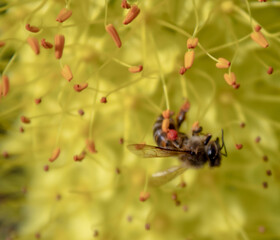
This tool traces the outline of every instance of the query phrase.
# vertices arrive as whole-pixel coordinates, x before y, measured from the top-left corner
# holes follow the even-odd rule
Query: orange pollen
[[[63,77],[64,78],[69,82],[73,79],[73,75],[69,66],[70,65],[65,65],[61,71],[61,74]]]
[[[38,38],[33,37],[29,37],[27,40],[27,41],[32,49],[37,56],[40,52],[40,48],[39,43],[37,39]]]
[[[128,24],[132,22],[138,15],[140,12],[140,10],[137,5],[132,5],[125,18],[123,22],[123,24],[127,25]]]
[[[54,150],[51,157],[49,159],[50,162],[53,162],[59,157],[60,153],[60,148],[58,148],[54,149]]]
[[[35,26],[31,26],[30,24],[26,24],[25,26],[26,30],[27,30],[34,33],[38,32],[41,30],[39,28]]]
[[[122,42],[121,41],[118,33],[114,26],[112,24],[108,24],[106,27],[106,31],[107,31],[114,41],[117,47],[120,48],[122,46]]]
[[[189,50],[191,51],[187,51],[185,54],[184,59],[184,65],[186,69],[190,69],[193,64],[195,56],[195,54],[193,50]]]
[[[62,57],[64,46],[65,41],[65,37],[62,35],[56,35],[55,38],[55,56],[58,60],[59,59]]]
[[[56,21],[60,22],[61,23],[65,21],[69,18],[71,17],[72,13],[72,11],[65,8],[63,8],[59,13],[56,19]]]
[[[45,49],[49,49],[53,47],[53,44],[49,43],[51,42],[46,42],[45,39],[43,39],[41,40],[41,44]]]
[[[73,86],[74,90],[78,92],[80,92],[87,88],[88,87],[88,83],[84,83],[82,84],[77,84]]]
[[[133,66],[128,69],[129,71],[129,72],[133,73],[137,73],[142,71],[143,70],[143,66],[141,65],[137,66]]]

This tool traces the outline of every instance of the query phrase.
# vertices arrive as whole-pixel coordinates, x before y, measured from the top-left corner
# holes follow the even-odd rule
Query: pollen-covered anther
[[[89,152],[93,153],[97,153],[95,146],[95,144],[93,140],[87,139],[86,141],[86,145]]]
[[[140,12],[140,10],[137,5],[132,5],[125,18],[123,22],[123,24],[127,25],[128,24],[132,22],[138,15]]]
[[[266,39],[263,34],[259,31],[260,32],[253,31],[255,32],[251,33],[251,35],[250,35],[253,41],[254,41],[259,45],[264,48],[267,48],[269,45],[268,41]]]
[[[129,72],[133,73],[137,73],[142,71],[143,70],[143,66],[141,65],[137,66],[133,66],[128,69],[129,71]]]
[[[80,92],[87,88],[88,87],[88,83],[84,83],[80,84],[75,84],[73,87],[75,91]]]
[[[50,158],[49,159],[50,162],[53,162],[59,157],[60,153],[60,148],[56,148],[56,150],[55,148]]]
[[[143,191],[140,193],[139,200],[143,202],[149,199],[150,197],[150,193],[148,192]]]
[[[70,65],[65,65],[61,71],[61,74],[65,80],[66,79],[69,83],[73,78],[73,75],[71,70],[69,66]]]
[[[173,141],[177,139],[178,137],[178,132],[177,131],[173,129],[169,129],[167,133],[167,136],[168,140]]]
[[[199,122],[197,121],[195,121],[192,126],[192,132],[196,132],[200,130]]]
[[[121,41],[118,33],[114,26],[112,24],[108,24],[106,27],[106,31],[107,31],[114,41],[117,47],[120,48],[122,46],[122,42]]]
[[[271,75],[273,72],[274,70],[270,65],[267,71],[267,74]]]
[[[22,117],[20,119],[22,123],[27,124],[31,123],[31,120],[28,118],[24,116],[20,116]]]
[[[173,114],[173,112],[172,112],[168,109],[162,112],[162,116],[166,119],[169,119]]]
[[[131,5],[127,3],[127,0],[122,0],[121,7],[125,9],[130,9],[131,7]]]
[[[84,150],[81,154],[77,155],[76,155],[73,157],[74,161],[82,161],[85,157],[86,153]]]
[[[231,73],[227,74],[229,73],[225,73],[224,76],[225,81],[229,84],[227,85],[234,86],[232,85],[236,84],[236,76],[232,71]]]
[[[260,25],[256,25],[254,28],[255,32],[259,32],[261,30],[261,26]]]
[[[53,48],[53,43],[52,45],[49,41],[48,43],[45,39],[42,39],[41,42],[41,46],[45,48],[45,49],[49,49]]]
[[[187,99],[187,101],[185,101],[183,105],[182,105],[180,109],[185,112],[187,112],[190,108],[190,103]]]
[[[41,98],[37,98],[34,100],[35,104],[40,104],[41,102]]]
[[[40,31],[40,28],[39,28],[35,26],[31,26],[30,24],[26,24],[25,26],[26,30],[30,31],[31,32],[35,33]]]
[[[163,119],[162,124],[161,128],[162,126],[162,131],[164,132],[168,132],[170,123],[170,120],[167,118],[166,118],[164,119]]]
[[[195,54],[193,50],[189,50],[191,51],[187,51],[185,54],[184,59],[184,66],[186,69],[190,69],[193,64],[195,56]]]
[[[184,75],[184,73],[188,70],[183,66],[182,66],[179,71],[180,74],[183,75]]]
[[[59,12],[59,13],[56,19],[56,21],[60,22],[61,23],[65,21],[69,18],[71,17],[72,13],[72,11],[68,9],[64,8]]]
[[[6,43],[4,41],[0,41],[0,48],[4,46],[5,46]]]
[[[101,103],[107,103],[107,98],[106,97],[102,97],[100,100]]]
[[[63,35],[59,35],[59,34],[55,36],[55,56],[58,60],[59,59],[62,57],[64,48],[65,38]]]
[[[197,46],[198,42],[198,38],[189,38],[187,41],[187,48],[189,49],[193,49]]]
[[[40,48],[39,43],[37,39],[38,38],[33,37],[29,37],[27,40],[28,43],[36,55],[38,55],[40,52]]]
[[[231,61],[230,63],[227,59],[223,58],[218,58],[218,62],[216,63],[216,67],[220,69],[225,69],[230,67],[231,63]]]
[[[241,144],[235,144],[236,149],[239,150],[243,148],[243,145]]]
[[[2,77],[2,82],[0,94],[2,96],[6,96],[8,94],[10,87],[9,80],[8,76],[4,75]]]

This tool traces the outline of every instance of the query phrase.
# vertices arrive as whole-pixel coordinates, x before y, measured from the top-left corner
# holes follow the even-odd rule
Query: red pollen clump
[[[172,129],[170,129],[167,134],[167,138],[172,141],[176,140],[178,136],[178,134],[176,130]]]

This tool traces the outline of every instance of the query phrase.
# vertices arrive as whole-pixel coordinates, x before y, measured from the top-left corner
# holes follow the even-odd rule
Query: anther
[[[261,138],[262,137],[258,136],[255,138],[255,142],[258,143],[260,142]]]
[[[267,176],[271,176],[272,175],[272,171],[271,170],[267,170],[266,172]]]
[[[2,154],[2,155],[5,159],[9,158],[9,153],[6,151],[5,150]]]
[[[141,65],[137,66],[133,66],[128,69],[129,71],[129,72],[133,73],[137,73],[142,71],[143,70],[143,66]]]
[[[150,193],[148,192],[141,191],[143,192],[140,193],[139,200],[143,202],[149,199],[150,197]]]
[[[47,171],[45,172],[49,171],[49,165],[45,165],[43,169],[45,170],[43,171]]]
[[[132,5],[125,18],[123,22],[123,24],[127,25],[128,24],[134,20],[138,15],[140,12],[140,10],[137,5]]]
[[[225,72],[224,77],[225,81],[229,84],[228,85],[232,86],[236,84],[236,77],[234,73],[232,72],[228,74],[226,73]]]
[[[86,145],[89,152],[93,153],[97,153],[95,146],[95,143],[91,140],[87,139],[86,141]]]
[[[37,105],[41,103],[41,98],[38,98],[34,100],[35,104],[37,104]]]
[[[148,230],[150,230],[151,227],[149,223],[146,223],[145,225],[145,229]]]
[[[193,49],[197,46],[198,42],[198,38],[189,38],[187,41],[187,48],[189,49]]]
[[[271,75],[273,72],[274,70],[270,65],[267,71],[267,74]]]
[[[259,32],[261,30],[261,26],[260,25],[256,25],[254,28],[255,32]]]
[[[22,127],[20,127],[19,130],[21,133],[24,133],[24,128]]]
[[[131,8],[130,4],[127,3],[127,0],[122,0],[121,7],[125,9],[130,9]]]
[[[268,41],[266,39],[262,33],[260,32],[253,31],[255,32],[251,33],[251,35],[250,35],[252,40],[254,41],[259,45],[264,48],[267,48],[269,45]]]
[[[268,162],[268,156],[266,155],[264,155],[262,159],[263,159],[264,162]]]
[[[51,157],[49,159],[50,162],[53,162],[59,157],[60,153],[60,148],[58,148],[54,149],[54,150]]]
[[[162,114],[163,118],[168,119],[172,116],[171,111],[168,109],[162,112]]]
[[[8,94],[10,87],[9,80],[8,76],[4,75],[3,74],[2,79],[3,83],[1,84],[3,84],[1,90],[0,95],[5,96]]]
[[[102,97],[100,101],[102,103],[107,103],[107,98],[106,97]]]
[[[65,21],[69,18],[71,17],[72,13],[72,11],[65,8],[63,8],[59,13],[56,19],[56,21],[60,22],[61,23]]]
[[[163,132],[168,132],[170,121],[168,118],[165,118],[164,120],[163,118],[162,125],[161,127]]]
[[[75,91],[80,92],[87,88],[88,87],[88,83],[84,83],[80,84],[75,84],[73,87]]]
[[[26,24],[25,26],[26,30],[27,30],[34,33],[38,32],[41,30],[39,28],[35,26],[31,26],[30,24]]]
[[[106,27],[106,31],[107,31],[114,41],[117,47],[120,48],[122,46],[122,42],[121,41],[118,33],[114,26],[112,24],[108,24]]]
[[[73,157],[74,161],[82,161],[85,157],[86,153],[83,151],[81,154],[77,155],[76,155]]]
[[[188,70],[183,66],[182,66],[179,71],[180,74],[183,75],[184,75],[184,73]]]
[[[264,182],[262,183],[263,187],[263,188],[267,189],[268,187],[268,182]]]
[[[5,46],[5,42],[4,41],[0,41],[0,48],[4,46]]]
[[[186,69],[190,69],[193,64],[195,55],[194,50],[189,50],[191,51],[187,51],[185,54],[184,59],[184,66]]]
[[[62,57],[64,46],[65,41],[65,37],[62,35],[56,35],[55,38],[55,55],[57,59],[60,59]]]
[[[220,69],[225,69],[230,67],[231,63],[231,61],[230,63],[227,59],[223,58],[218,58],[218,62],[216,63],[216,67]]]
[[[61,71],[61,74],[63,77],[64,78],[69,82],[73,79],[73,75],[71,70],[69,66],[70,65],[65,65]]]
[[[20,119],[22,123],[28,124],[32,121],[30,119],[24,116],[20,116],[22,117]]]
[[[40,52],[40,48],[39,43],[37,39],[38,38],[33,37],[29,37],[27,40],[27,41],[32,49],[37,56]]]
[[[241,144],[235,144],[236,149],[239,150],[243,148],[243,145]]]
[[[241,128],[243,128],[247,125],[243,122],[241,122],[240,125]]]
[[[80,109],[79,108],[78,113],[81,117],[82,116],[84,115],[84,110]]]
[[[48,41],[47,43],[45,39],[42,39],[41,42],[41,46],[45,48],[46,49],[51,49],[53,46],[54,45],[49,42]]]

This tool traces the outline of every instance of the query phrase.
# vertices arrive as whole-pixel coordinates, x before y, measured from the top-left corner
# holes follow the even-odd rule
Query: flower
[[[47,1],[30,0],[2,4],[0,8],[1,56],[0,97],[0,154],[1,239],[90,239],[95,237],[101,239],[166,239],[229,239],[241,236],[245,239],[260,239],[266,236],[280,237],[279,227],[277,221],[279,204],[278,157],[280,136],[279,131],[279,62],[275,54],[279,47],[279,34],[275,24],[279,19],[279,14],[273,14],[279,4],[223,0],[203,1],[141,1],[137,6],[141,11],[131,23],[124,25],[123,21],[131,10],[121,7],[121,1]],[[221,166],[211,169],[206,165],[201,169],[191,169],[159,188],[150,185],[151,175],[182,164],[176,157],[167,159],[144,159],[129,152],[126,145],[138,143],[140,153],[148,145],[156,145],[153,136],[153,125],[160,113],[175,118],[184,102],[187,114],[179,131],[171,129],[172,122],[165,121],[164,128],[172,141],[184,133],[191,135],[192,127],[212,135],[212,140],[218,139],[222,147],[222,129],[228,157],[222,156]],[[56,22],[60,9],[68,9],[72,14],[69,19]],[[123,1],[123,5],[134,6],[135,1]],[[28,30],[35,26],[39,31],[28,31],[24,28],[28,24]],[[269,47],[260,40],[260,34],[265,38]],[[185,63],[185,52],[192,58]],[[70,12],[66,11],[66,18],[70,16]],[[259,32],[254,28],[261,25]],[[117,29],[117,35],[111,29]],[[186,44],[189,38],[189,48]]]

